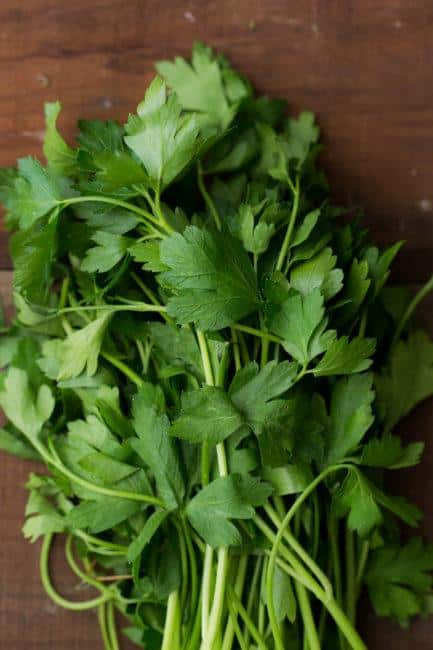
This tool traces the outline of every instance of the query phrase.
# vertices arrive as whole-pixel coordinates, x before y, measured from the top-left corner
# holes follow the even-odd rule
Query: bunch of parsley
[[[413,310],[433,285],[432,280],[415,296],[405,288],[388,286],[389,269],[401,243],[381,251],[372,244],[356,213],[330,204],[326,179],[317,165],[319,131],[311,112],[287,119],[285,103],[255,96],[249,83],[206,46],[195,45],[190,63],[181,58],[158,64],[159,73],[128,123],[80,121],[76,149],[69,146],[56,129],[60,103],[46,104],[45,167],[32,157],[19,160],[17,168],[1,170],[0,191],[11,233],[16,315],[12,327],[2,329],[0,402],[9,422],[0,432],[0,447],[21,457],[43,461],[48,472],[30,475],[24,534],[32,541],[43,537],[40,563],[43,586],[57,604],[75,610],[97,609],[105,650],[119,649],[115,620],[116,609],[130,622],[123,632],[145,649],[184,650],[366,648],[356,628],[356,604],[365,586],[377,615],[393,617],[403,625],[432,608],[433,547],[416,538],[400,542],[400,522],[416,528],[422,513],[404,498],[386,491],[386,473],[418,464],[424,447],[421,442],[404,443],[394,427],[416,404],[433,393],[433,343],[423,331],[413,327]],[[96,590],[89,600],[69,602],[53,589],[48,567],[51,542],[56,534],[64,534],[66,559],[79,580]]]

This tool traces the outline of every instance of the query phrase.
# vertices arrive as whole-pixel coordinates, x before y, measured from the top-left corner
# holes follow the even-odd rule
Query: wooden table
[[[262,92],[289,100],[292,109],[310,108],[318,114],[327,148],[323,158],[338,200],[363,204],[376,238],[384,244],[402,238],[408,242],[398,261],[395,278],[416,283],[425,280],[432,270],[433,230],[433,6],[432,0],[301,0],[120,0],[24,0],[1,0],[0,13],[0,165],[12,165],[17,157],[29,154],[40,155],[43,124],[43,102],[59,98],[65,105],[60,124],[67,137],[72,140],[77,117],[123,119],[135,108],[153,74],[153,61],[179,54],[187,54],[194,39],[201,39],[225,52]],[[92,614],[73,614],[59,610],[43,594],[38,578],[37,549],[23,541],[20,532],[26,495],[23,488],[30,466],[25,463],[2,455],[0,475],[0,648],[11,650],[96,650],[101,647],[96,621]],[[433,538],[433,408],[431,403],[422,405],[404,429],[427,442],[426,460],[422,468],[406,472],[399,488],[427,511],[423,530]],[[370,648],[380,650],[387,645],[391,650],[433,649],[433,621],[418,621],[411,632],[402,632],[390,624],[374,624],[367,608],[360,613]],[[10,276],[5,233],[0,231],[0,284],[3,295],[9,296]],[[72,596],[67,570],[61,571],[58,587]],[[423,308],[433,332],[432,299]]]

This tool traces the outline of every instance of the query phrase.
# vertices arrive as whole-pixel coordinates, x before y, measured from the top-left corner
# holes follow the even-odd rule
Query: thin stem
[[[282,339],[267,332],[266,331],[238,323],[234,323],[230,326],[233,330],[237,330],[254,336],[260,338],[273,342],[278,343],[282,343]]]
[[[293,203],[287,231],[277,260],[276,269],[277,271],[281,271],[289,248],[299,208],[300,190],[300,179],[298,174],[293,189],[292,187],[293,195]]]
[[[295,588],[297,595],[300,610],[304,626],[304,630],[305,638],[308,644],[308,650],[320,650],[321,648],[317,630],[313,616],[310,602],[308,594],[304,586],[295,581]]]
[[[136,283],[149,300],[155,305],[158,305],[158,300],[156,296],[152,290],[148,287],[145,284],[141,279],[135,272],[131,272],[130,275],[131,277]],[[161,310],[161,315],[167,323],[174,324],[174,320],[166,313],[166,309]]]
[[[327,595],[331,596],[333,591],[332,586],[328,578],[319,566],[314,561],[290,531],[289,529],[286,529],[283,534],[284,538],[304,563],[310,570],[313,575],[318,579]],[[278,529],[281,525],[281,520],[271,506],[267,505],[263,508]]]
[[[53,533],[49,533],[44,536],[41,548],[40,559],[40,572],[42,584],[47,595],[58,605],[66,609],[74,611],[82,611],[95,608],[106,602],[112,598],[112,594],[104,593],[92,599],[86,601],[76,602],[67,600],[57,593],[52,584],[49,573],[49,556],[53,537]]]
[[[207,545],[205,551],[202,581],[202,598],[201,623],[202,639],[205,636],[208,624],[210,605],[210,596],[212,576],[213,548]]]
[[[265,642],[262,636],[245,609],[241,601],[233,589],[229,586],[228,590],[229,592],[229,596],[234,602],[236,609],[243,620],[251,635],[260,650],[268,650]]]
[[[346,525],[345,536],[346,564],[346,609],[348,617],[352,624],[355,624],[356,614],[356,587],[355,564],[354,537],[353,532]]]
[[[245,580],[248,560],[247,555],[242,555],[239,561],[235,583],[234,591],[239,598],[241,598]],[[237,624],[237,613],[235,610],[228,623],[224,635],[222,650],[231,650],[236,626]]]
[[[165,623],[161,650],[177,650],[179,643],[179,592],[176,590],[171,593],[168,599]]]
[[[433,274],[431,277],[419,291],[415,295],[407,307],[395,331],[392,342],[392,347],[398,341],[405,326],[420,302],[425,298],[427,294],[433,290]]]
[[[237,372],[242,366],[240,355],[239,342],[239,340],[236,329],[233,327],[231,327],[231,331],[233,343],[233,356],[235,364],[235,368]]]
[[[232,631],[232,635],[228,646],[224,643],[222,650],[231,650],[233,643],[235,634],[239,645],[240,650],[249,650],[249,649],[244,636],[242,633],[238,620],[238,613],[233,603],[231,598],[229,596],[228,601],[229,619],[227,628],[226,629],[226,633],[229,626]]]
[[[361,551],[358,564],[358,569],[356,574],[357,592],[358,596],[360,591],[364,575],[370,549],[370,541],[363,541],[362,544]]]
[[[60,202],[63,207],[67,207],[76,204],[90,202],[96,202],[110,204],[118,206],[135,213],[144,218],[144,224],[148,221],[157,226],[161,226],[161,222],[149,212],[131,203],[119,199],[115,199],[110,197],[97,195],[93,195],[89,196],[83,196],[70,198]]]
[[[55,455],[50,456],[41,444],[34,445],[44,459],[46,463],[56,467],[63,475],[67,477],[75,483],[95,493],[117,498],[127,499],[166,508],[164,502],[158,498],[151,495],[145,495],[138,493],[108,488],[89,482],[69,470],[61,461],[58,457],[52,445],[52,451]]]
[[[342,607],[343,601],[343,594],[340,557],[339,534],[339,530],[338,521],[334,515],[330,512],[329,515],[329,525],[328,525],[331,560],[334,579],[335,591],[337,603]],[[344,650],[345,642],[339,629],[338,633],[340,650]]]
[[[212,199],[208,192],[204,182],[202,165],[200,161],[198,161],[197,166],[197,181],[200,192],[215,222],[216,227],[221,231],[221,221],[218,212]]]
[[[138,388],[142,387],[143,383],[144,383],[143,379],[128,366],[118,358],[106,352],[101,352],[101,356],[119,370],[134,383],[136,384]]]
[[[251,614],[253,607],[254,601],[258,595],[260,601],[260,593],[257,592],[258,585],[260,574],[263,564],[263,557],[258,557],[255,562],[253,574],[249,589],[246,611],[251,618]],[[247,628],[245,628],[245,638],[247,645],[249,640],[249,632]]]
[[[104,646],[104,650],[113,650],[111,644],[107,628],[106,607],[106,603],[104,602],[98,606],[98,620],[100,628],[102,638]]]
[[[111,643],[112,650],[119,650],[119,645],[116,626],[114,601],[107,602],[107,629]]]

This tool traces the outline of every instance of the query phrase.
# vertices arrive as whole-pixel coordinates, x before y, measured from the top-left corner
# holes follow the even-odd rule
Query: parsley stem
[[[54,588],[51,582],[49,571],[49,558],[52,541],[54,536],[51,532],[44,536],[41,548],[40,559],[40,573],[43,586],[48,596],[58,605],[66,609],[74,611],[82,611],[95,608],[112,598],[112,593],[105,592],[94,598],[86,601],[70,601],[62,597]]]
[[[77,475],[66,467],[57,455],[57,454],[51,442],[50,447],[52,451],[52,455],[48,454],[42,445],[38,444],[36,448],[47,463],[53,466],[57,469],[65,476],[75,483],[94,493],[120,499],[124,499],[138,501],[163,508],[165,508],[165,503],[160,499],[152,495],[148,495],[122,490],[113,489],[91,483]]]
[[[263,330],[254,328],[249,326],[238,323],[234,323],[231,325],[231,329],[250,334],[253,336],[277,343],[282,343],[282,339],[267,332]]]
[[[119,645],[116,626],[115,615],[115,608],[114,601],[112,600],[106,604],[107,612],[107,629],[111,643],[112,650],[119,650]]]
[[[308,650],[320,650],[321,647],[315,622],[313,616],[309,596],[306,590],[306,588],[297,581],[295,581],[295,586],[299,607],[304,625],[304,633],[308,646]]]
[[[346,524],[345,533],[345,552],[346,564],[346,609],[348,617],[352,624],[355,625],[356,594],[355,556],[354,545],[354,535]]]
[[[132,203],[110,197],[98,195],[85,196],[73,197],[60,202],[60,206],[67,207],[74,204],[89,202],[97,202],[115,205],[123,208],[129,211],[133,212],[156,225],[157,226],[161,226],[160,221],[147,211]]]
[[[177,589],[168,596],[167,610],[162,643],[161,650],[178,650],[179,646],[179,594]]]
[[[433,274],[430,278],[419,291],[418,291],[410,302],[402,316],[395,331],[392,342],[392,347],[397,342],[401,335],[405,326],[420,302],[427,296],[429,292],[433,291]]]
[[[144,384],[143,379],[128,366],[116,357],[106,352],[101,352],[101,356],[119,370],[140,388]]]
[[[198,161],[197,166],[197,181],[200,192],[215,222],[217,228],[221,231],[221,221],[219,215],[212,198],[208,192],[204,182],[203,174],[203,170],[202,166],[201,161]]]
[[[240,557],[235,580],[234,592],[238,598],[241,598],[244,586],[248,561],[248,556],[244,554]],[[235,610],[229,620],[225,630],[221,650],[231,650],[237,621],[238,612]]]
[[[294,186],[292,186],[293,198],[293,203],[288,226],[283,242],[277,261],[276,268],[277,271],[281,271],[289,248],[295,224],[299,208],[300,194],[300,178],[298,174]]]
[[[331,583],[325,574],[315,562],[292,534],[287,527],[283,534],[286,541],[293,550],[300,558],[321,584],[325,592],[328,596],[332,596],[333,591]],[[277,514],[270,505],[266,505],[264,509],[273,523],[279,528],[281,525],[281,520]]]
[[[331,562],[334,580],[336,599],[338,604],[342,607],[343,601],[343,595],[341,571],[340,554],[339,543],[338,539],[339,527],[338,521],[333,513],[329,511],[328,528],[328,532],[331,557]],[[344,650],[345,643],[340,630],[338,630],[339,645],[341,650]]]
[[[248,614],[243,605],[240,599],[234,589],[230,585],[228,589],[229,596],[234,603],[236,609],[242,618],[252,637],[260,650],[267,650],[267,646],[262,636]]]
[[[207,545],[205,549],[205,552],[203,568],[202,589],[201,627],[202,638],[205,636],[208,623],[210,605],[212,574],[213,548]]]
[[[101,632],[103,642],[104,646],[104,650],[112,650],[111,644],[107,627],[106,608],[106,602],[104,602],[99,605],[98,610],[98,620]]]

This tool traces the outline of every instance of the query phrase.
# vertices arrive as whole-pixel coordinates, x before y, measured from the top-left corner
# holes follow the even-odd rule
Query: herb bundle
[[[385,475],[419,463],[423,442],[404,443],[394,427],[421,401],[433,393],[433,342],[413,324],[414,309],[433,284],[433,279],[417,294],[387,284],[391,265],[402,243],[381,250],[372,243],[356,212],[331,205],[326,179],[317,165],[319,131],[311,112],[287,119],[285,102],[255,96],[249,83],[207,47],[197,43],[190,61],[162,62],[136,113],[122,126],[112,121],[80,121],[77,148],[71,148],[56,129],[60,103],[46,104],[45,167],[30,156],[0,172],[0,193],[11,234],[16,314],[12,327],[3,327],[0,345],[0,404],[9,422],[0,432],[0,447],[21,457],[43,461],[48,472],[30,475],[24,534],[32,541],[43,537],[40,564],[43,586],[57,604],[75,610],[97,609],[105,650],[120,648],[115,617],[117,610],[129,621],[123,633],[143,648],[168,650],[365,649],[356,625],[357,602],[365,587],[377,616],[389,616],[404,625],[432,608],[433,547],[416,538],[400,541],[400,522],[416,528],[422,513],[403,497],[388,494]],[[52,539],[63,533],[67,561],[79,580],[96,590],[89,600],[69,602],[53,589],[48,565]]]

